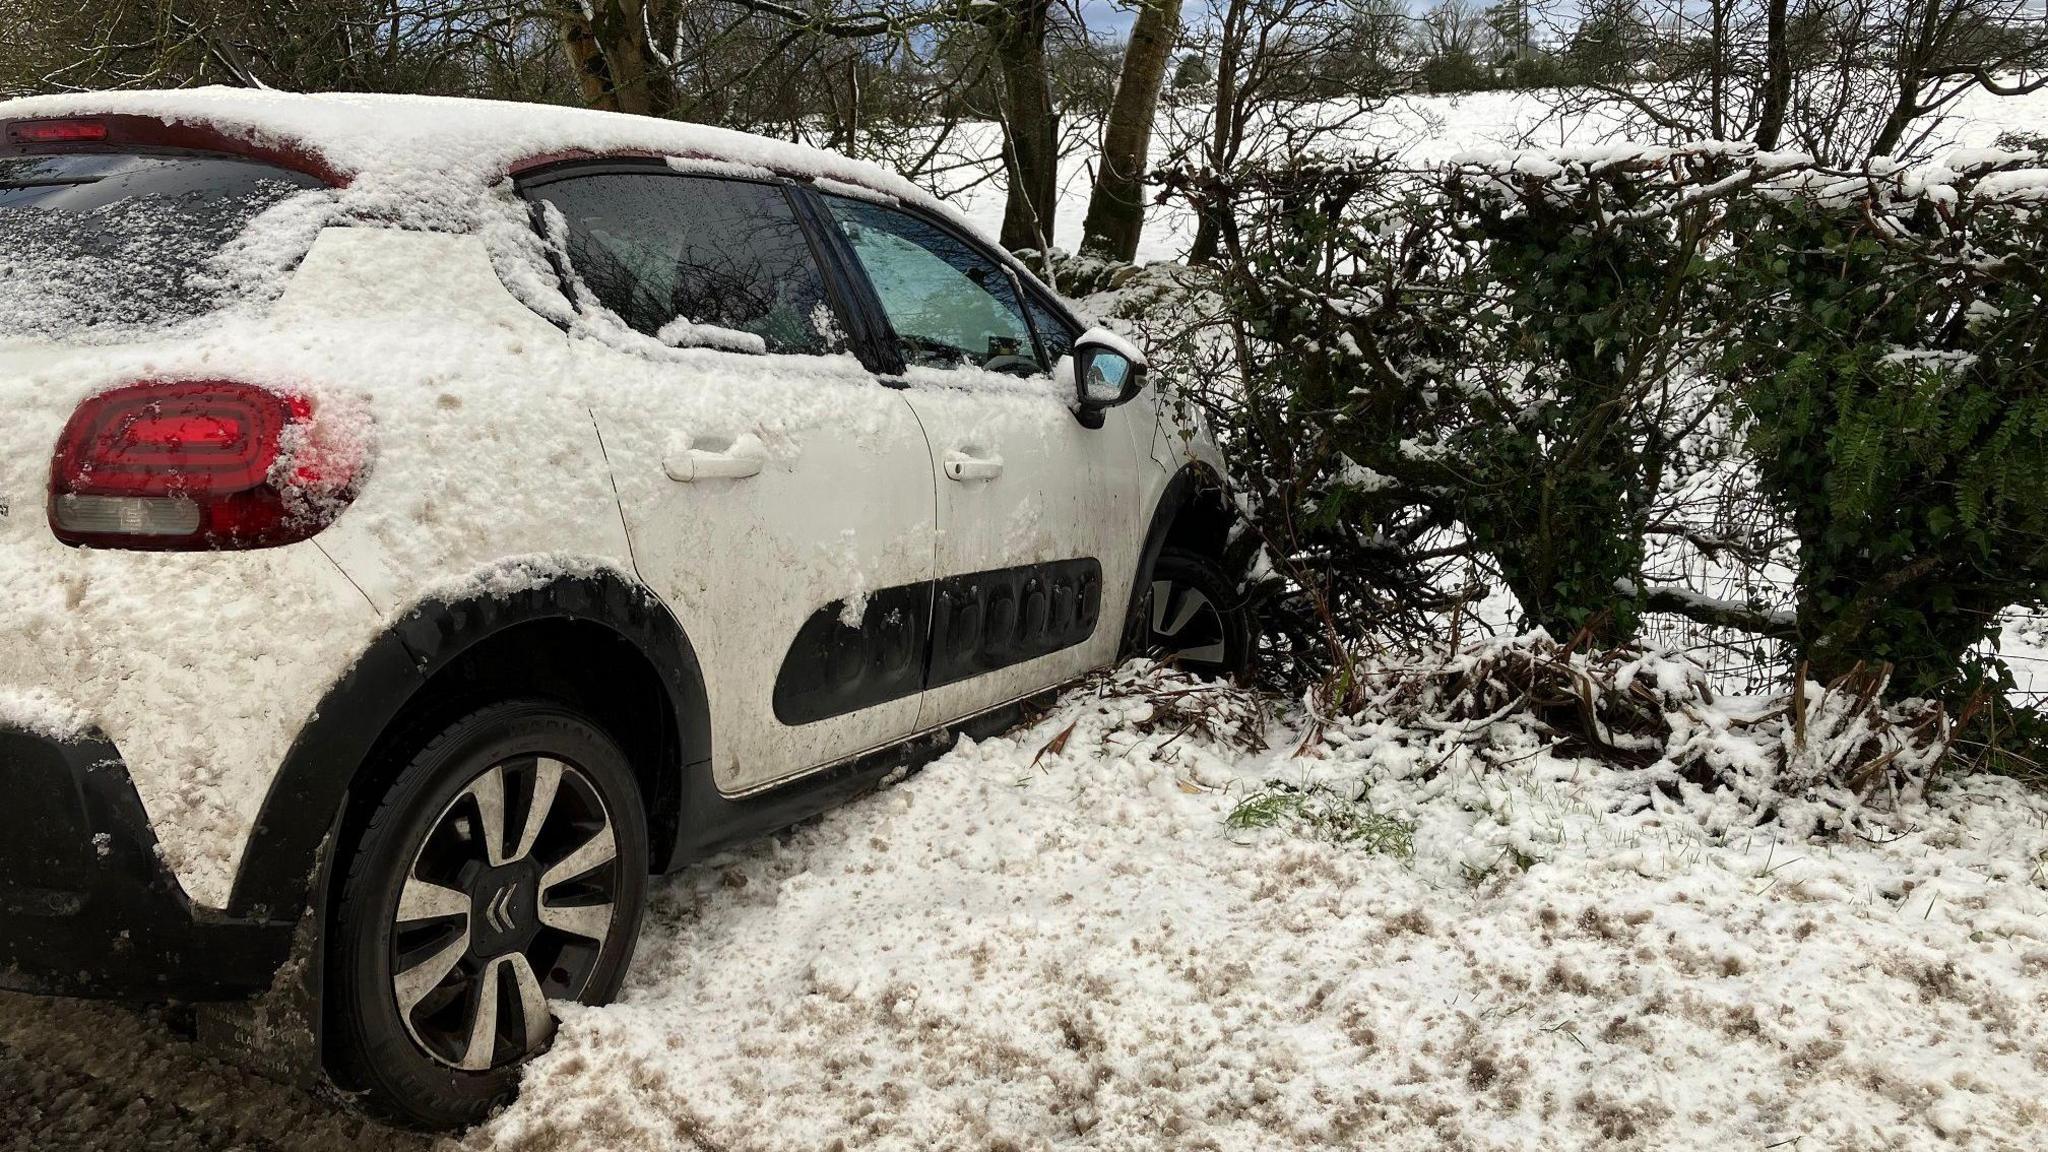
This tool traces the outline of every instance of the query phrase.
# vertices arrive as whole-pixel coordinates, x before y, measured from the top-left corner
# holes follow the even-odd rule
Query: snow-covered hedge
[[[2048,575],[2048,210],[2048,179],[2039,154],[1984,152],[1955,157],[1942,167],[1853,174],[1799,172],[1790,189],[1742,199],[1730,208],[1737,238],[1725,274],[1735,323],[1718,381],[1736,401],[1760,485],[1797,541],[1795,608],[1802,653],[1823,678],[1873,659],[1895,664],[1899,686],[1913,693],[1953,692],[1953,683],[1996,681],[2000,669],[1972,657],[1994,636],[2002,609],[2040,602]]]
[[[1324,675],[1350,665],[1348,637],[1394,621],[1435,628],[1443,611],[1490,587],[1506,587],[1525,623],[1608,647],[1629,642],[1655,612],[1790,646],[1783,673],[1808,663],[1823,682],[1864,666],[1903,694],[1939,694],[1960,706],[1982,683],[1965,662],[2006,606],[2039,602],[2048,577],[2048,362],[2036,353],[2048,312],[2048,157],[1993,151],[1952,157],[1940,167],[1825,171],[1797,155],[1706,145],[1475,155],[1420,169],[1383,158],[1302,159],[1273,170],[1168,174],[1166,191],[1218,222],[1223,251],[1215,267],[1166,277],[1097,276],[1153,322],[1155,356],[1206,361],[1183,373],[1222,430],[1273,566],[1268,607],[1278,649],[1304,669]]]

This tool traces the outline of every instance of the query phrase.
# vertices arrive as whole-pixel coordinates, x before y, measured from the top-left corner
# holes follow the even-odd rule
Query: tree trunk
[[[1778,148],[1782,137],[1786,112],[1790,99],[1792,80],[1788,39],[1787,0],[1769,0],[1766,28],[1766,70],[1761,111],[1755,141],[1759,149],[1767,151]]]
[[[1919,114],[1917,80],[1911,80],[1901,77],[1899,97],[1872,145],[1870,151],[1871,157],[1889,156],[1899,145],[1905,133]]]
[[[1085,223],[1081,251],[1125,263],[1135,260],[1144,218],[1143,184],[1160,93],[1179,25],[1182,0],[1147,0],[1139,11],[1126,52],[1113,105],[1106,125],[1103,152]]]
[[[565,48],[588,107],[642,115],[665,116],[673,112],[678,100],[674,78],[647,39],[650,30],[674,26],[673,6],[660,0],[598,0],[588,6],[572,1],[557,8]]]
[[[1924,78],[1923,65],[1937,56],[1943,29],[1948,27],[1957,9],[1944,10],[1941,0],[1925,0],[1924,4],[1908,4],[1907,22],[1912,32],[1911,43],[1901,44],[1893,68],[1897,98],[1870,150],[1871,157],[1888,156],[1897,148],[1914,121],[1921,113],[1920,99]]]
[[[1057,115],[1053,106],[1045,46],[1052,0],[1010,0],[992,22],[992,41],[1003,83],[1004,166],[1008,180],[1008,199],[999,241],[1011,251],[1048,250],[1053,245],[1057,186]]]
[[[560,7],[556,12],[564,48],[586,107],[617,112],[618,106],[609,63],[589,21],[576,3],[571,2]]]
[[[1238,88],[1242,73],[1245,41],[1244,24],[1249,0],[1231,0],[1223,24],[1216,71],[1216,91],[1213,115],[1215,122],[1206,160],[1211,171],[1220,176],[1227,175],[1239,144]],[[1188,258],[1191,264],[1213,263],[1218,253],[1220,228],[1212,209],[1202,212]]]

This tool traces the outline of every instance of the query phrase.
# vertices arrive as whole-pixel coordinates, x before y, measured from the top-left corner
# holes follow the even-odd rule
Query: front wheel
[[[634,773],[617,744],[588,719],[549,702],[515,701],[484,708],[452,724],[418,749],[365,826],[347,866],[331,947],[340,1069],[370,1111],[390,1120],[431,1129],[476,1123],[513,1092],[521,1064],[545,1048],[555,1028],[548,1002],[606,1003],[618,990],[637,940],[647,880],[648,827]]]
[[[1141,652],[1207,677],[1240,678],[1249,670],[1253,653],[1255,630],[1245,598],[1217,560],[1189,550],[1166,548],[1155,561],[1147,603]]]

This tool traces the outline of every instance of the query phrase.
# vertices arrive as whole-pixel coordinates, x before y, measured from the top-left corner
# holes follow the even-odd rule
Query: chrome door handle
[[[1002,474],[1004,465],[1000,457],[985,458],[972,456],[955,451],[950,454],[944,463],[945,474],[952,480],[961,482],[984,481],[993,480]]]
[[[743,479],[760,474],[764,459],[756,455],[690,449],[678,454],[671,454],[664,462],[664,470],[670,479],[686,483],[709,479]]]

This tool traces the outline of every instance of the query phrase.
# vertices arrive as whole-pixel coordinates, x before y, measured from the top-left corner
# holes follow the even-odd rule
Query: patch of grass
[[[1279,781],[1267,781],[1260,790],[1239,802],[1225,818],[1226,827],[1236,832],[1275,828],[1334,843],[1357,846],[1371,852],[1408,860],[1413,855],[1414,824],[1370,809],[1365,796],[1353,798],[1318,784],[1301,786]]]
[[[1302,794],[1269,781],[1261,791],[1241,801],[1226,817],[1226,826],[1234,830],[1266,829],[1277,826],[1283,818],[1299,811],[1302,803]]]
[[[1467,863],[1461,867],[1466,883],[1475,887],[1483,883],[1506,867],[1510,867],[1517,872],[1525,872],[1538,862],[1536,858],[1512,847],[1506,847],[1494,859],[1482,867]]]

